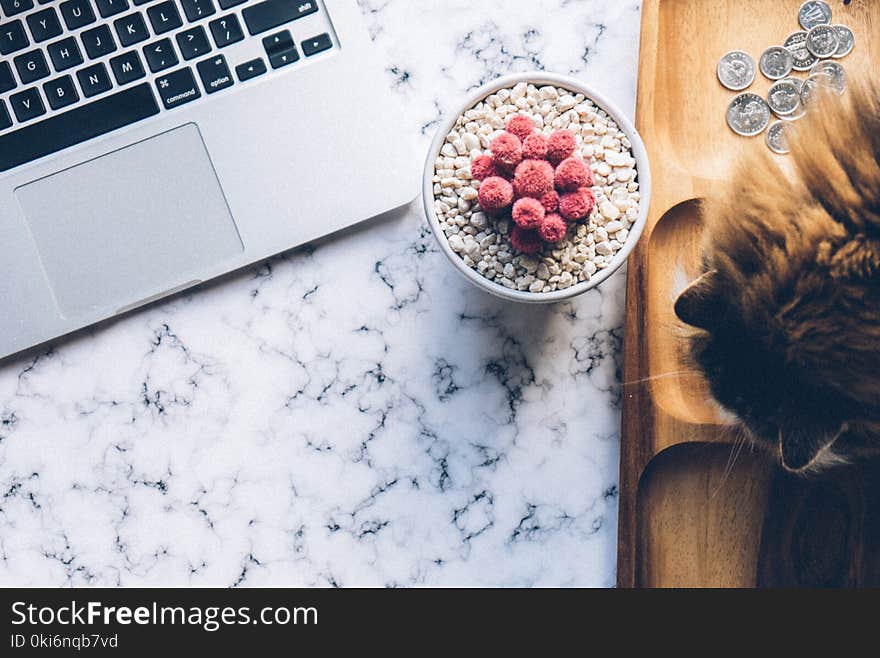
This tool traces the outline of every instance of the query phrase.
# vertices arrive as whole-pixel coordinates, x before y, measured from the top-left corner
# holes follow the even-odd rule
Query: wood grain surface
[[[645,0],[643,4],[637,115],[637,125],[649,152],[653,181],[651,208],[645,233],[629,261],[626,317],[617,577],[619,586],[721,586],[871,584],[878,568],[868,547],[877,545],[870,502],[880,498],[875,465],[864,465],[810,480],[787,477],[766,457],[745,450],[730,464],[737,434],[719,422],[704,382],[683,359],[682,329],[673,314],[677,269],[694,275],[699,262],[700,200],[726,179],[732,163],[744,149],[766,149],[763,136],[743,139],[729,131],[724,110],[735,95],[718,84],[715,67],[723,54],[734,49],[746,50],[757,61],[762,51],[800,29],[796,18],[802,0]],[[875,0],[830,0],[836,23],[848,24],[857,38],[854,52],[840,61],[853,76],[875,73],[880,59],[880,3]],[[765,95],[771,83],[759,73],[749,91]]]

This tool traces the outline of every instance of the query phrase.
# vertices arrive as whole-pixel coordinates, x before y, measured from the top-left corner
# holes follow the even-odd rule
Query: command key
[[[155,82],[161,99],[166,109],[172,109],[197,99],[201,96],[191,69],[187,67],[157,78]]]

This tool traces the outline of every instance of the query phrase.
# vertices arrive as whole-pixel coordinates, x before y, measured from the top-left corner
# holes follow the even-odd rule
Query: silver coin
[[[770,108],[762,97],[752,93],[744,93],[735,97],[731,102],[726,113],[727,124],[736,134],[744,136],[754,136],[760,134],[768,125],[770,118]]]
[[[760,69],[764,76],[772,80],[777,80],[785,77],[792,71],[794,58],[790,50],[781,46],[772,46],[765,51],[761,56],[759,65]]]
[[[756,64],[752,57],[743,51],[730,51],[722,57],[717,68],[717,75],[722,85],[728,89],[735,91],[743,90],[752,84],[756,75]]]
[[[799,31],[790,35],[785,41],[783,45],[792,52],[793,58],[793,69],[797,71],[806,71],[818,60],[806,49],[806,43],[807,31]]]
[[[806,40],[806,46],[809,52],[820,59],[830,57],[836,53],[839,45],[839,40],[837,31],[831,25],[817,25],[808,32]]]
[[[824,74],[830,76],[831,80],[829,86],[836,91],[840,96],[847,90],[847,73],[843,66],[837,62],[829,60],[821,60],[814,65],[810,70],[810,74]]]
[[[832,25],[838,34],[839,44],[837,50],[833,55],[834,58],[841,58],[851,53],[854,48],[855,42],[855,36],[851,29],[845,25],[840,24]]]
[[[793,123],[798,120],[804,117],[806,113],[806,109],[802,101],[797,112],[790,115],[786,116],[779,117],[779,119],[787,123]]]
[[[765,136],[765,142],[772,152],[782,155],[786,154],[790,152],[788,141],[786,136],[786,132],[791,124],[777,120],[768,127]]]
[[[831,22],[832,12],[828,4],[818,0],[812,0],[804,2],[799,11],[799,23],[805,30],[809,30],[817,25],[828,24]]]
[[[799,94],[804,82],[802,79],[794,77],[786,77],[781,81],[789,82],[793,83],[796,87]]]
[[[777,115],[780,119],[789,122],[793,122],[805,116],[806,112],[806,108],[801,97],[796,110],[787,115]],[[794,84],[798,90],[799,97],[801,96],[804,80],[798,78],[790,77],[783,80]]]
[[[790,81],[780,80],[773,84],[769,89],[767,99],[770,109],[777,115],[781,117],[787,116],[795,113],[800,109],[801,103],[800,95],[796,84]]]
[[[825,73],[816,73],[809,76],[804,82],[801,92],[801,101],[806,108],[816,101],[822,89],[832,89],[832,79],[830,75]]]

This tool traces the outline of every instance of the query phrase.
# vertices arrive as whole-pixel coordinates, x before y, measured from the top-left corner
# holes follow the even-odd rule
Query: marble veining
[[[404,209],[63,342],[47,351],[0,364],[0,585],[249,586],[561,586],[613,584],[616,531],[621,343],[625,273],[619,272],[600,287],[569,303],[535,308],[494,300],[464,281],[437,251],[416,201]],[[387,93],[395,94],[408,115],[406,125],[425,151],[437,125],[468,91],[500,74],[535,69],[573,74],[603,90],[631,115],[634,105],[640,3],[608,0],[449,1],[360,0],[364,21],[387,63]]]

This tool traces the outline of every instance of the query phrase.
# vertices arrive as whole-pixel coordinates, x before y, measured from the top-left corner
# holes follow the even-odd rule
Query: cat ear
[[[779,446],[782,464],[789,472],[800,473],[812,468],[828,449],[846,429],[846,425],[820,422],[813,424],[801,421],[793,425],[789,425],[779,430]]]
[[[680,294],[674,305],[674,309],[677,316],[682,322],[695,327],[708,330],[718,321],[722,303],[717,270],[710,270],[702,275],[692,283]]]

